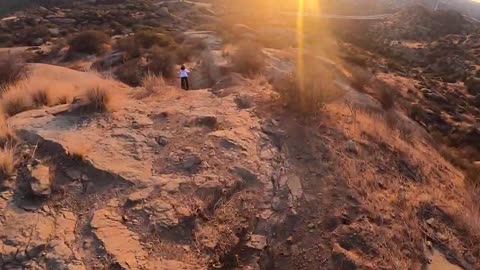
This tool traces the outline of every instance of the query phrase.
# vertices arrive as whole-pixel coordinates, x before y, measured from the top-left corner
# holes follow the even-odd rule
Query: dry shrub
[[[232,58],[233,62],[234,70],[245,75],[252,76],[258,74],[265,65],[265,58],[263,54],[261,46],[259,44],[245,43],[241,43]]]
[[[105,45],[110,44],[110,37],[104,33],[99,31],[93,30],[89,30],[80,33],[76,35],[71,39],[70,39],[68,43],[70,47],[70,52],[93,54],[97,54],[105,52]]]
[[[1,103],[2,111],[8,116],[12,116],[21,112],[29,110],[33,108],[33,104],[30,96],[25,93],[25,89],[23,88],[13,88],[8,91],[2,96]]]
[[[153,47],[153,46],[166,47],[173,44],[174,42],[172,38],[172,37],[162,33],[158,33],[153,31],[144,30],[144,31],[137,32],[134,36],[135,43],[142,47],[147,49]]]
[[[300,113],[307,114],[313,114],[319,111],[324,105],[337,99],[344,94],[342,89],[335,85],[333,78],[326,78],[330,76],[324,78],[320,78],[306,74],[303,76],[296,72],[289,74],[279,81],[274,82],[274,87],[277,92],[279,92],[287,107]],[[327,73],[318,72],[321,74],[326,75]],[[303,79],[303,87],[302,84],[302,77]]]
[[[0,149],[0,180],[6,180],[6,179],[14,174],[15,168],[14,148],[8,147],[4,147]]]
[[[11,54],[7,54],[0,57],[0,92],[4,92],[11,86],[15,84],[19,81],[28,77],[28,69],[25,62],[22,59]]]
[[[17,140],[17,138],[14,132],[8,124],[6,118],[6,117],[2,112],[0,115],[0,145],[1,147],[12,146]]]
[[[165,87],[165,82],[163,78],[154,74],[150,73],[146,73],[148,74],[143,78],[142,83],[143,86],[145,90],[145,95],[148,96],[158,91],[160,88]]]
[[[148,63],[147,70],[151,73],[156,75],[160,75],[166,78],[171,78],[175,76],[175,70],[174,70],[176,63],[176,55],[171,52],[161,48],[157,47],[153,47],[149,52],[148,59]]]
[[[31,99],[34,107],[40,107],[47,106],[51,103],[50,100],[48,90],[45,88],[41,88],[31,92]]]
[[[116,50],[125,52],[128,58],[130,58],[130,59],[139,57],[141,54],[141,50],[142,48],[135,43],[135,40],[133,36],[129,36],[124,38],[117,41],[115,45]]]
[[[385,83],[379,81],[375,83],[374,88],[377,95],[378,99],[381,104],[383,109],[387,111],[392,109],[394,107],[395,103],[395,93],[393,89]]]
[[[57,81],[53,82],[48,80],[36,79],[31,78],[25,81],[25,83],[11,87],[4,94],[0,100],[0,106],[2,111],[8,116],[12,116],[21,112],[46,106],[52,106],[69,103],[72,99],[72,98],[79,90],[69,83]]]
[[[122,65],[117,68],[114,73],[117,79],[124,83],[129,85],[132,86],[140,86],[141,84],[144,71],[143,67],[140,66],[140,60],[136,59],[131,59],[133,60],[128,61]]]
[[[88,109],[95,112],[105,112],[113,110],[113,94],[111,91],[104,88],[100,86],[96,86],[86,90],[85,95],[87,102]]]

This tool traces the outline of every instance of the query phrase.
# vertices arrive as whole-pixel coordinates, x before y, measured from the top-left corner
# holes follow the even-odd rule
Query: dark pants
[[[189,84],[188,77],[181,77],[181,88],[185,90],[189,90]]]

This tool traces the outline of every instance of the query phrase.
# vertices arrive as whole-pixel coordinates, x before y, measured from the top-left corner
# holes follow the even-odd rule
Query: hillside
[[[265,269],[269,270],[312,269],[470,270],[480,268],[480,189],[480,93],[478,25],[454,11],[433,12],[420,6],[408,6],[382,20],[343,20],[278,16],[278,10],[297,10],[292,4],[273,1],[125,1],[76,2],[71,5],[31,6],[0,22],[0,224],[0,269],[149,269],[170,270],[219,269]],[[189,71],[190,90],[182,90],[177,73],[183,64]],[[337,2],[327,8],[353,12],[350,5]],[[366,15],[372,6],[362,5]]]

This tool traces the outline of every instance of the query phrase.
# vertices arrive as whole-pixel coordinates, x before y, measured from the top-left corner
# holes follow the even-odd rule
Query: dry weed
[[[3,95],[1,100],[1,104],[2,110],[7,116],[12,116],[19,113],[33,108],[33,104],[30,96],[25,94],[25,87],[19,88],[12,88]]]
[[[466,209],[462,216],[463,223],[465,224],[467,229],[470,233],[473,236],[477,239],[479,239],[480,237],[480,205],[478,204],[478,200],[474,200],[472,197],[472,199],[468,201]],[[475,193],[477,192],[472,192]]]
[[[143,78],[142,82],[143,88],[144,86],[145,92],[140,96],[149,96],[157,92],[166,86],[164,79],[160,76],[151,73],[147,73],[147,75]]]
[[[378,94],[378,98],[381,104],[383,109],[386,111],[390,110],[394,107],[395,103],[395,94],[392,88],[391,88],[387,85],[383,83],[378,83],[376,87],[376,90]]]
[[[36,90],[31,92],[31,98],[34,107],[41,107],[49,105],[52,102],[50,102],[48,90],[44,88],[40,88]]]
[[[19,81],[28,77],[28,69],[26,63],[20,58],[16,56],[11,54],[7,54],[0,57],[0,92],[5,92],[10,86],[15,84]]]
[[[95,86],[97,87],[93,87],[86,90],[85,94],[87,101],[88,105],[87,105],[91,111],[99,112],[103,112],[112,111],[113,107],[112,107],[114,95],[111,91],[101,86]]]
[[[3,147],[8,146],[12,146],[17,140],[17,138],[14,132],[8,124],[6,118],[6,117],[2,112],[0,115],[0,146]]]
[[[14,174],[15,167],[14,148],[8,147],[4,147],[0,149],[0,180],[4,180]]]

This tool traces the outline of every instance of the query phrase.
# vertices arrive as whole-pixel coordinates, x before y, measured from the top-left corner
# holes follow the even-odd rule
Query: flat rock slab
[[[122,268],[129,269],[139,269],[146,260],[147,254],[141,245],[138,240],[139,239],[138,235],[134,233],[121,223],[122,218],[118,214],[106,209],[101,209],[103,210],[96,211],[91,222],[91,226],[96,236],[103,244],[107,253],[111,255]]]

